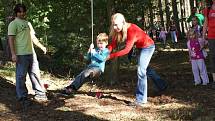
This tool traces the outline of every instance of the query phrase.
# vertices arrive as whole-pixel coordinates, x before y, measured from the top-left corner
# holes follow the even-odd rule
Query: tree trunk
[[[153,8],[153,4],[150,0],[149,6],[149,10],[150,16],[149,15],[150,21],[150,26],[154,25],[153,19],[154,21],[154,16],[152,6]]]
[[[184,9],[185,7],[183,3],[185,2],[182,0],[180,0],[180,4],[181,8],[180,7],[181,13],[181,19],[185,18],[184,13]],[[185,30],[184,25],[184,21],[182,19],[181,24],[182,36],[185,36],[185,31],[184,28]],[[186,21],[186,20],[185,19],[185,21]]]
[[[162,4],[162,0],[159,0],[158,3],[159,11],[160,19],[162,27],[164,27],[164,22],[163,15]]]
[[[165,0],[165,5],[166,19],[166,27],[168,28],[170,24],[170,5],[169,0]]]
[[[177,30],[179,37],[181,36],[180,25],[179,24],[178,11],[177,4],[177,0],[172,0],[173,14],[173,19],[177,28]]]
[[[190,7],[193,8],[194,6],[194,0],[190,0]]]
[[[111,85],[115,84],[118,80],[119,65],[117,57],[116,59],[111,60],[109,64],[108,63],[107,61],[106,66],[106,67],[104,75],[104,80],[110,84]],[[107,3],[107,11],[108,19],[107,19],[110,24],[111,24],[111,17],[114,12],[113,3],[115,2],[112,0],[108,0]]]

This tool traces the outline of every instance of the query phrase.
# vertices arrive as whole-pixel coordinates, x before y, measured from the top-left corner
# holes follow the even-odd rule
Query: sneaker
[[[168,88],[168,84],[166,84],[163,88],[158,91],[162,92],[164,91]]]
[[[22,98],[18,100],[20,104],[24,110],[28,108],[32,103],[27,97],[22,97]]]
[[[215,82],[212,82],[211,87],[213,89],[215,89]]]
[[[38,94],[34,96],[34,99],[38,101],[47,101],[48,99],[46,95],[44,94],[45,95],[40,95]]]
[[[140,107],[142,108],[143,107],[143,103],[139,103],[135,101],[136,102],[129,102],[128,105],[129,106],[137,108]]]
[[[206,83],[202,83],[203,86],[206,86],[208,84]]]
[[[201,84],[202,83],[196,82],[193,84],[196,86]]]
[[[71,95],[74,91],[74,90],[71,86],[67,86],[64,90],[62,90],[61,94],[68,96]]]

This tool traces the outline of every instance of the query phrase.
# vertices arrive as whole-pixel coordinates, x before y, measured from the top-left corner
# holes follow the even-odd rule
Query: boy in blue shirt
[[[65,87],[65,88],[62,93],[68,95],[77,90],[85,83],[86,79],[87,78],[92,75],[93,77],[97,75],[100,75],[103,71],[104,73],[105,63],[106,59],[109,54],[109,50],[105,47],[108,45],[108,35],[105,33],[100,33],[97,37],[96,42],[98,47],[94,48],[94,44],[91,44],[87,54],[86,58],[92,62],[87,66],[87,68],[83,70],[80,74],[76,76],[74,80],[69,86]]]

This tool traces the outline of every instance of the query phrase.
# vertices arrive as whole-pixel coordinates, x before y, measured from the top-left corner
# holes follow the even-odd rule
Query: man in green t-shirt
[[[195,7],[193,8],[192,9],[191,14],[187,20],[187,22],[191,22],[193,17],[196,16],[198,19],[198,24],[201,26],[203,26],[204,20],[204,15],[199,13],[197,13],[197,8]]]
[[[25,5],[21,4],[17,4],[14,9],[14,10],[16,17],[9,25],[8,28],[8,35],[10,48],[13,62],[16,62],[16,88],[17,98],[20,103],[25,107],[30,105],[31,104],[29,99],[28,98],[28,91],[25,84],[26,80],[26,77],[27,73],[28,73],[32,83],[33,88],[35,91],[35,96],[37,96],[47,98],[45,92],[45,91],[41,84],[38,80],[35,73],[34,74],[35,69],[33,65],[33,52],[34,52],[32,43],[34,38],[32,38],[31,31],[31,23],[25,20],[26,13],[26,9]]]

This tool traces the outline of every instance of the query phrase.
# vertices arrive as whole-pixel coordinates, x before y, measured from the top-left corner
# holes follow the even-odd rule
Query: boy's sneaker
[[[45,94],[41,95],[38,94],[34,96],[34,99],[38,101],[47,101],[48,99],[46,95]]]
[[[127,105],[131,107],[138,108],[142,108],[143,106],[143,104],[141,103],[139,103],[135,101],[136,102],[129,102]]]
[[[70,86],[67,86],[66,88],[62,90],[61,94],[66,95],[64,96],[68,96],[74,93],[75,90]]]

